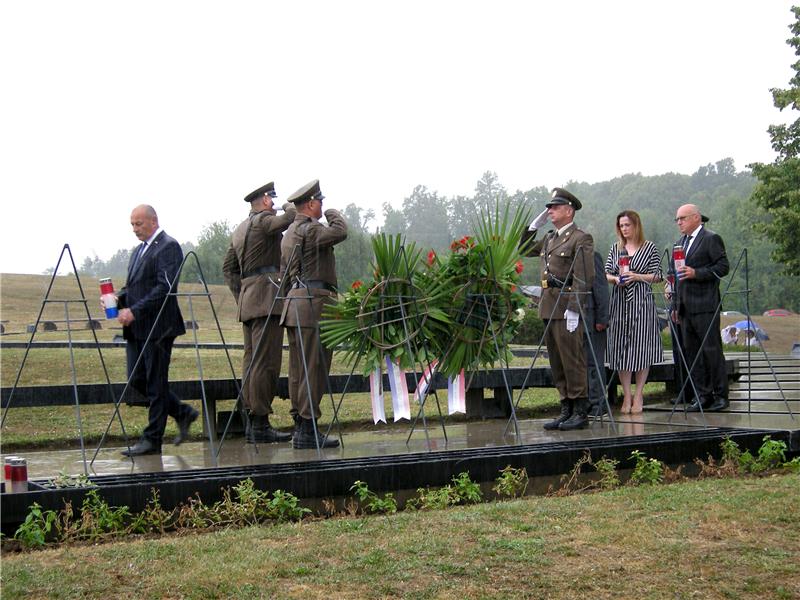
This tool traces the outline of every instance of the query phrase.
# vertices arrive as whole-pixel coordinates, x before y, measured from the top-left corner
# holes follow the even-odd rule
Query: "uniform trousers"
[[[254,318],[242,324],[244,344],[243,369],[243,378],[248,377],[243,383],[242,393],[245,405],[253,415],[264,416],[272,413],[272,402],[276,393],[280,373],[282,353],[283,329],[279,324],[280,316]]]
[[[579,322],[578,327],[574,332],[567,332],[565,319],[552,319],[545,323],[547,332],[545,337],[553,378],[562,400],[586,399],[588,395],[587,382],[586,355],[584,345],[583,324]]]
[[[291,414],[298,415],[304,419],[318,419],[320,415],[320,401],[326,390],[326,383],[332,359],[332,351],[322,345],[319,336],[318,328],[290,326],[286,328],[288,333],[290,354],[289,363],[289,391],[292,404]]]

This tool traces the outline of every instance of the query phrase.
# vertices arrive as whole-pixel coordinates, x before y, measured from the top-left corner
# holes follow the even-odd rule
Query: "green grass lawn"
[[[2,598],[476,598],[753,598],[800,598],[800,479],[796,474],[760,478],[699,480],[659,486],[625,487],[609,492],[563,497],[536,497],[428,512],[405,511],[391,516],[347,517],[170,536],[154,539],[141,538],[98,545],[84,545],[2,556]]]

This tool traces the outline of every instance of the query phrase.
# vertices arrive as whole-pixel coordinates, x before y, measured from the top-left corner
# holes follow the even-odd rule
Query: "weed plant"
[[[88,490],[77,518],[70,501],[60,512],[42,510],[35,502],[13,537],[24,549],[40,548],[53,541],[63,543],[82,541],[98,542],[129,534],[165,533],[184,529],[201,530],[223,527],[241,527],[266,522],[300,521],[312,511],[300,505],[299,499],[290,493],[280,490],[271,493],[256,488],[252,480],[245,479],[232,488],[223,490],[223,499],[208,507],[197,495],[170,511],[161,508],[158,492],[154,490],[144,510],[132,515],[127,507],[110,507],[95,488]],[[710,457],[705,461],[695,461],[700,468],[700,477],[726,477],[749,474],[762,474],[779,468],[800,474],[800,456],[786,462],[786,444],[766,436],[755,457],[748,451],[742,452],[733,440],[727,439],[721,443],[722,459],[719,465]],[[562,477],[560,488],[554,492],[551,488],[547,495],[564,496],[586,491],[609,490],[619,486],[618,461],[604,457],[594,462],[588,450],[576,463],[570,473]],[[435,510],[455,505],[482,502],[482,494],[479,484],[471,480],[467,471],[452,477],[451,483],[439,488],[418,488],[416,497],[405,504],[410,510]],[[670,470],[662,463],[637,450],[630,455],[635,464],[629,483],[633,485],[654,484],[682,480],[681,469]],[[351,488],[366,513],[389,514],[397,511],[397,503],[392,494],[387,492],[382,498],[370,490],[365,482],[357,480]],[[529,481],[526,470],[506,466],[496,479],[493,489],[499,496],[516,498],[525,494]],[[581,481],[580,474],[585,465],[594,468],[600,477],[587,482]],[[357,505],[353,502],[350,514],[357,514]],[[77,477],[77,484],[86,484]]]
[[[527,471],[524,467],[516,469],[508,465],[500,471],[500,475],[496,478],[495,483],[492,489],[499,497],[518,498],[524,495],[527,489],[529,482]]]
[[[656,459],[650,458],[649,460],[641,451],[635,450],[631,453],[630,458],[634,460],[636,464],[630,478],[631,483],[637,485],[662,483],[664,475],[664,464]]]
[[[389,514],[397,512],[397,502],[394,498],[392,493],[387,493],[381,498],[374,492],[369,489],[367,484],[358,479],[350,489],[353,491],[361,504],[369,513]]]
[[[617,470],[619,460],[609,459],[604,456],[599,460],[592,464],[600,475],[599,484],[600,489],[605,490],[610,490],[620,486],[620,479]]]

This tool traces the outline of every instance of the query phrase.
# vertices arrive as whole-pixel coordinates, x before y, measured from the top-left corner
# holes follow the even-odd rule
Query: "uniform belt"
[[[571,276],[567,281],[563,281],[551,275],[547,275],[547,279],[542,280],[542,288],[559,288],[568,287],[572,285],[572,280]]]
[[[313,289],[325,289],[334,293],[337,293],[337,289],[332,285],[324,281],[320,280],[306,280],[308,281],[296,282],[293,286],[294,289],[306,288]]]
[[[251,271],[246,272],[241,275],[242,278],[246,278],[266,273],[275,273],[279,271],[278,267],[272,266],[264,266],[255,269]]]

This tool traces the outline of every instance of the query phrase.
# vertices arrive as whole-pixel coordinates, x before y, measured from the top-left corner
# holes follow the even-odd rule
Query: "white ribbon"
[[[465,400],[465,379],[463,368],[460,373],[454,377],[448,378],[448,414],[451,415],[455,413],[466,413]]]
[[[383,393],[381,368],[377,367],[369,376],[370,390],[370,394],[372,406],[372,412],[374,424],[381,422],[386,423]]]
[[[385,356],[392,400],[393,414],[393,419],[395,422],[401,419],[405,419],[410,420],[410,406],[405,371],[399,367],[399,364],[394,362],[389,356]]]

